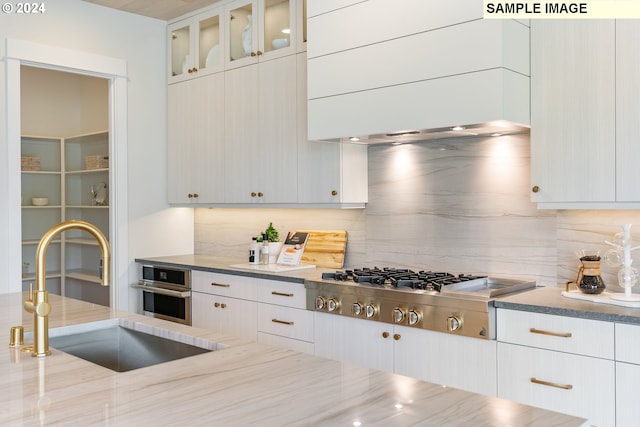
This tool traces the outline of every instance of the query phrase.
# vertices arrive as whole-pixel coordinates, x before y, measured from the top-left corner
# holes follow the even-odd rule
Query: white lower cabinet
[[[218,295],[212,295],[193,292],[192,303],[192,325],[196,327],[204,328],[246,339],[253,341],[257,341],[256,315],[257,309],[257,303],[254,301],[249,301],[236,298],[229,298]]]
[[[314,354],[314,339],[313,312],[306,310],[306,291],[303,284],[200,271],[194,270],[192,274],[192,325],[258,342],[292,349],[310,354]]]
[[[457,336],[413,328],[315,312],[315,341],[316,355],[361,365],[371,368],[400,374],[431,382],[489,395],[496,395],[496,341],[483,340]]]
[[[311,354],[314,354],[314,325],[313,312],[306,310],[306,291],[303,284],[278,281],[258,279],[258,305],[257,309],[258,337],[258,342],[289,348]]]
[[[256,279],[247,277],[197,271],[192,271],[192,326],[204,328],[246,339],[257,342],[257,284]]]
[[[638,398],[640,395],[640,326],[635,325],[615,323],[615,328],[616,350],[616,420],[618,426],[628,426],[637,425],[640,419],[640,405],[638,405]]]
[[[395,373],[405,375],[438,384],[449,386],[469,391],[493,396],[497,396],[496,369],[496,341],[472,338],[413,328],[401,326],[394,326],[394,334],[401,336],[394,343],[394,351]]]
[[[317,356],[325,357],[389,372],[393,372],[394,368],[393,353],[393,326],[381,323],[318,312],[314,312],[315,352]]]
[[[616,426],[616,370],[614,358],[614,323],[607,322],[503,309],[497,309],[497,357],[498,397],[530,405],[586,418],[590,424],[600,426]]]

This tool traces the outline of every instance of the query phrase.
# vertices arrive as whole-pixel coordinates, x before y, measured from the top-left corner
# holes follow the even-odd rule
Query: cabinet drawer
[[[573,415],[588,418],[590,425],[615,426],[615,361],[503,343],[498,342],[498,397],[526,404]]]
[[[615,323],[615,359],[618,361],[626,362],[640,365],[640,326],[636,325]]]
[[[257,300],[257,283],[256,279],[249,277],[222,274],[199,271],[192,271],[192,291],[225,296],[244,299],[253,301]]]
[[[311,311],[297,309],[288,307],[259,303],[258,306],[258,331],[309,342],[313,342],[313,312]]]
[[[261,302],[285,306],[302,309],[306,309],[306,290],[303,284],[268,280],[258,280],[258,301]]]
[[[599,321],[561,316],[502,309],[497,309],[497,341],[505,342],[565,352],[610,359],[614,359],[614,324],[610,322]]]

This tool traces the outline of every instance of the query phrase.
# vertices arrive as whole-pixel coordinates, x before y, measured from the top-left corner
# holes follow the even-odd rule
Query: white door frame
[[[128,311],[128,225],[127,180],[127,77],[125,60],[15,39],[7,39],[5,62],[6,70],[7,166],[8,183],[6,197],[10,207],[8,230],[8,240],[9,292],[21,292],[21,251],[10,248],[21,248],[21,214],[20,191],[21,185],[20,162],[21,129],[20,66],[25,65],[103,78],[108,79],[109,85],[110,203],[109,237],[112,253],[112,282],[110,292],[111,307]],[[125,287],[120,290],[119,285]]]

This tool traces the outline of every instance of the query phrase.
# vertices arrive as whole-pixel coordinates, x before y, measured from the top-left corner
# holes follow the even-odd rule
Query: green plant
[[[276,230],[273,225],[271,221],[268,226],[264,232],[261,234],[266,234],[269,242],[278,242],[279,240],[279,234],[277,230]]]

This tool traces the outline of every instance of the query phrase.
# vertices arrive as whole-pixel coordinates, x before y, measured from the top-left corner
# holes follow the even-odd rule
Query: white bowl
[[[287,38],[278,38],[272,40],[272,47],[275,49],[280,49],[289,46],[289,39]]]
[[[45,197],[34,197],[30,200],[32,201],[32,205],[37,206],[45,206],[49,204],[49,199]]]

